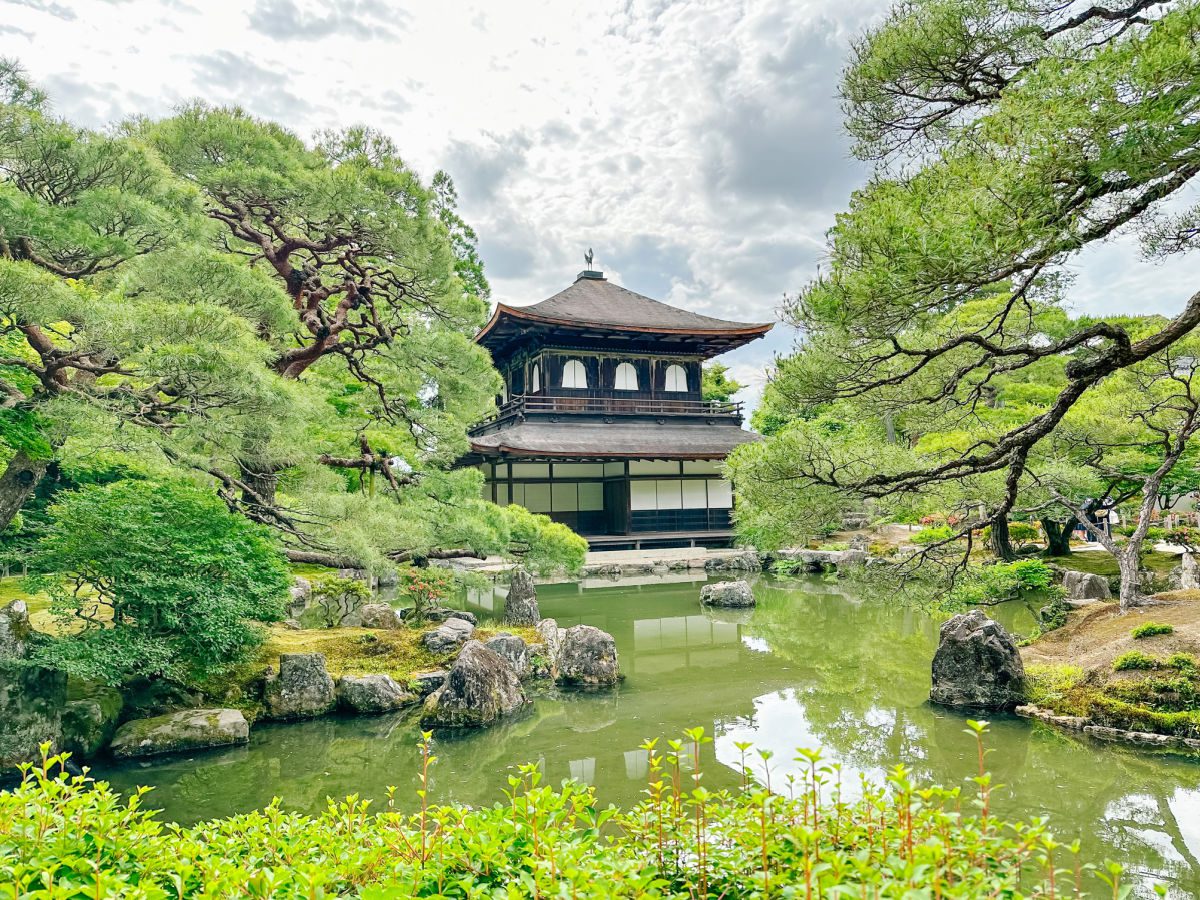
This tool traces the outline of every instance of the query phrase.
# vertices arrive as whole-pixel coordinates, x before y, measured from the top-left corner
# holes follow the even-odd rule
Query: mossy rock
[[[129,721],[118,729],[110,748],[114,757],[121,759],[141,757],[249,743],[249,725],[240,710],[222,708],[185,710],[161,716]]]
[[[101,685],[82,685],[72,681],[68,687],[68,701],[63,709],[62,720],[63,748],[77,757],[87,759],[95,756],[108,745],[116,730],[124,705],[124,698],[119,690]]]

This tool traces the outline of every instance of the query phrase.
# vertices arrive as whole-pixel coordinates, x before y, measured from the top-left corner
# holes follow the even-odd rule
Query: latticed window
[[[531,366],[530,377],[530,393],[538,393],[541,389],[541,377],[539,364],[535,363]]]

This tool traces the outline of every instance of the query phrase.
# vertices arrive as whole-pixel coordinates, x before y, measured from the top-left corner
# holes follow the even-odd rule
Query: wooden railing
[[[552,396],[543,394],[517,395],[499,407],[495,415],[480,423],[478,428],[512,418],[533,414],[547,414],[619,416],[632,415],[663,417],[687,416],[691,417],[730,418],[740,423],[742,418],[742,404],[738,402],[669,399],[652,397],[622,397],[598,393],[576,396]]]

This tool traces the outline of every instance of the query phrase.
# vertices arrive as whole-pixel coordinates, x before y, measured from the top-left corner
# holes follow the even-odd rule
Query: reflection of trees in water
[[[582,621],[608,629],[617,639],[628,682],[610,693],[541,692],[527,714],[482,731],[437,734],[431,792],[434,802],[492,803],[500,799],[507,772],[521,762],[541,762],[548,784],[573,776],[594,782],[604,802],[633,803],[644,784],[646,760],[638,745],[644,737],[675,737],[683,727],[700,725],[762,741],[796,726],[839,757],[847,768],[879,773],[901,760],[921,779],[955,786],[974,771],[973,743],[963,732],[965,715],[928,706],[929,667],[937,636],[935,622],[912,606],[856,596],[855,586],[812,579],[785,583],[762,577],[754,586],[759,605],[750,613],[701,610],[697,585],[668,585],[619,591],[548,591],[543,610],[565,624]],[[1087,859],[1121,858],[1137,870],[1165,872],[1180,885],[1200,886],[1195,851],[1183,839],[1190,819],[1200,822],[1200,765],[1106,745],[1006,716],[993,721],[989,765],[999,783],[997,812],[1010,817],[1050,814],[1064,839],[1083,838]],[[168,816],[188,820],[262,806],[278,793],[286,808],[319,812],[328,796],[340,798],[353,791],[382,803],[387,785],[395,785],[401,808],[415,807],[418,726],[415,712],[377,718],[336,719],[255,728],[251,747],[121,768],[114,774],[118,789],[149,781],[162,785]],[[704,782],[711,788],[736,785],[740,777],[726,766],[708,766]],[[781,769],[791,761],[790,744],[775,757]]]
[[[934,621],[912,607],[881,602],[839,603],[834,597],[760,588],[755,619],[746,631],[766,641],[774,653],[796,667],[796,695],[813,734],[846,764],[863,771],[880,771],[902,760],[920,780],[956,785],[975,771],[973,741],[963,733],[968,715],[928,705],[929,667],[938,637]],[[995,781],[1004,786],[995,793],[998,813],[1015,817],[1049,814],[1063,838],[1084,840],[1086,858],[1098,861],[1105,856],[1125,861],[1132,870],[1161,874],[1190,896],[1200,887],[1196,840],[1200,830],[1193,826],[1190,848],[1179,822],[1200,821],[1200,761],[1154,755],[1143,750],[1105,744],[1010,716],[993,716],[988,765]]]

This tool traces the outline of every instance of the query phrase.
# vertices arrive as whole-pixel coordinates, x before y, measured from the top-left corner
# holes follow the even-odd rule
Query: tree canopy
[[[876,172],[829,231],[829,269],[787,303],[787,315],[806,335],[802,351],[781,363],[768,401],[777,436],[738,452],[733,469],[744,492],[758,476],[769,480],[774,494],[815,491],[839,496],[844,504],[917,502],[945,493],[982,500],[962,522],[961,534],[1003,520],[1017,507],[1022,491],[1068,449],[1062,443],[1084,404],[1099,404],[1111,377],[1150,378],[1180,369],[1169,357],[1200,321],[1200,293],[1180,298],[1177,315],[1161,318],[1069,317],[1070,271],[1081,249],[1138,230],[1148,259],[1190,250],[1197,235],[1185,192],[1200,169],[1200,8],[1194,3],[1138,2],[1126,7],[996,2],[992,0],[933,0],[898,4],[856,43],[840,90],[858,155],[874,162]],[[851,420],[861,442],[831,442],[828,427],[811,424],[815,409]],[[1015,410],[995,403],[1002,384],[1036,401]],[[903,430],[944,435],[912,448],[896,437]],[[1170,446],[1190,437],[1189,418],[1172,419]],[[1145,396],[1138,407],[1154,418],[1157,401]],[[746,514],[767,518],[755,500]],[[1051,371],[1056,383],[1048,393],[1042,380]]]
[[[511,553],[545,560],[563,551],[574,562],[582,542],[536,519],[483,502],[479,473],[452,466],[467,448],[465,429],[491,410],[499,378],[472,336],[485,319],[488,287],[471,228],[457,215],[454,182],[441,171],[427,184],[404,163],[391,139],[367,127],[321,132],[311,142],[238,109],[192,104],[161,121],[137,120],[97,133],[53,117],[43,95],[10,63],[0,69],[0,456],[8,465],[0,480],[0,530],[12,520],[51,462],[81,470],[119,458],[146,477],[190,477],[213,488],[229,508],[278,530],[294,557],[376,566],[441,553]]]

